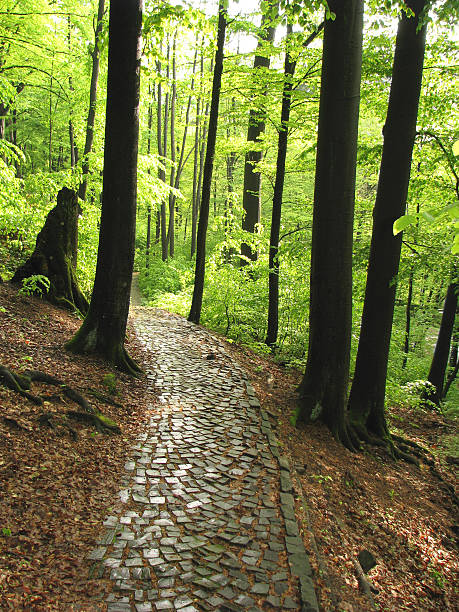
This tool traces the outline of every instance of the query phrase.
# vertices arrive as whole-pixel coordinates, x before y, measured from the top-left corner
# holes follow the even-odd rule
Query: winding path
[[[294,516],[292,488],[287,461],[279,455],[276,439],[243,370],[226,351],[222,343],[205,330],[175,315],[158,310],[135,307],[134,327],[149,356],[147,378],[158,399],[148,426],[139,435],[130,460],[125,465],[126,475],[120,492],[122,511],[103,522],[106,528],[97,548],[90,554],[91,576],[109,578],[114,585],[106,604],[109,612],[171,610],[190,612],[205,610],[237,611],[290,610],[314,611],[318,609],[309,564]]]

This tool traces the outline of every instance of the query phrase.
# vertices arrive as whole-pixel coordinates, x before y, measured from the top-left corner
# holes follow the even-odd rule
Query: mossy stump
[[[49,278],[50,284],[50,289],[45,297],[52,303],[64,307],[78,310],[84,315],[88,309],[88,302],[79,287],[76,274],[77,247],[78,241],[78,217],[81,211],[77,195],[74,191],[64,187],[58,192],[56,205],[48,214],[44,226],[37,236],[35,248],[32,254],[25,263],[17,269],[11,281],[13,283],[21,283],[23,279],[36,275],[43,275]]]

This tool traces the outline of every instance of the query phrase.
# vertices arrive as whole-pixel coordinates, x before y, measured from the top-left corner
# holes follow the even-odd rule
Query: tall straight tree
[[[443,308],[442,318],[434,353],[427,380],[436,388],[432,393],[426,393],[426,398],[438,405],[444,396],[443,391],[450,352],[451,341],[453,334],[458,301],[459,284],[457,281],[457,273],[456,279],[449,284]]]
[[[363,17],[363,0],[328,1],[329,9],[335,13],[335,20],[328,19],[324,28],[323,51],[317,147],[312,238],[310,292],[310,325],[308,355],[305,374],[299,388],[300,396],[297,419],[302,421],[320,417],[336,437],[349,447],[353,447],[345,416],[346,401],[349,372],[352,312],[352,243],[360,89]]]
[[[77,334],[66,345],[71,351],[81,353],[98,353],[120,368],[132,374],[139,373],[139,368],[126,352],[124,346],[134,258],[137,176],[141,42],[143,0],[111,0],[110,7],[106,119],[104,163],[103,194],[99,244],[96,273],[92,297],[87,316]]]
[[[90,88],[89,105],[86,129],[86,134],[85,143],[82,166],[82,179],[79,189],[79,197],[85,201],[87,188],[87,176],[89,172],[89,156],[92,150],[94,138],[94,131],[97,97],[97,92],[100,61],[100,49],[103,25],[104,10],[105,10],[104,0],[99,0],[96,26],[95,31],[94,48],[91,53],[92,59],[92,68]]]
[[[273,347],[277,341],[278,329],[279,289],[279,263],[278,256],[282,206],[288,138],[288,133],[293,85],[293,81],[297,60],[292,58],[288,48],[288,38],[292,31],[292,26],[287,23],[287,47],[284,65],[284,81],[281,114],[281,123],[278,138],[278,149],[276,167],[276,176],[274,188],[270,237],[269,256],[268,314],[266,344]],[[315,32],[311,34],[303,44],[304,49],[309,46],[323,28],[325,22],[322,22]]]
[[[393,64],[392,79],[386,121],[383,131],[384,140],[377,192],[373,214],[373,227],[367,280],[356,366],[349,401],[349,412],[351,421],[360,438],[367,440],[382,437],[394,451],[385,419],[384,402],[388,360],[402,239],[401,234],[393,236],[394,221],[405,213],[416,127],[417,114],[422,80],[426,33],[426,25],[419,22],[428,0],[407,0],[406,5],[414,13],[413,17],[403,13],[399,22]]]
[[[278,254],[282,204],[288,139],[288,133],[294,72],[296,67],[296,61],[291,56],[288,46],[292,31],[292,26],[288,22],[284,71],[284,81],[281,114],[281,123],[278,138],[278,147],[276,167],[276,175],[273,198],[272,219],[270,235],[269,258],[268,319],[267,334],[265,342],[268,346],[274,346],[277,340],[278,328],[279,267]]]
[[[265,130],[266,113],[262,106],[250,109],[247,137],[247,143],[257,143],[258,147],[252,149],[247,152],[245,157],[243,195],[243,205],[244,213],[242,228],[249,232],[254,233],[257,225],[261,219],[261,175],[257,166],[262,159],[262,152],[260,148],[260,142]],[[258,43],[253,66],[253,71],[256,76],[269,68],[270,64],[270,52],[268,46],[274,41],[275,29],[273,22],[273,14],[277,13],[279,0],[269,0],[265,3],[265,11],[262,18]],[[257,254],[248,244],[244,243],[241,246],[241,254],[250,260],[256,260]],[[245,265],[249,262],[243,257],[240,265]],[[262,98],[266,96],[267,85],[266,84]]]
[[[219,0],[218,17],[217,44],[215,56],[215,62],[210,109],[206,154],[204,165],[200,212],[198,227],[194,288],[192,302],[188,320],[195,323],[199,323],[201,313],[205,273],[206,237],[208,224],[213,166],[217,132],[221,83],[223,68],[224,45],[225,39],[227,20],[226,4],[225,0]]]

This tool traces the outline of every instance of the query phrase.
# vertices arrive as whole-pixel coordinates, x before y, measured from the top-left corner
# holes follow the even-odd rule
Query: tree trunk
[[[69,113],[69,120],[68,124],[69,136],[70,162],[71,168],[75,168],[77,161],[77,157],[74,138],[73,113],[73,107],[71,102]],[[71,19],[69,14],[67,19],[68,31],[68,49],[70,55],[71,53]],[[69,83],[69,90],[73,95],[74,89],[71,75],[70,74],[68,79]]]
[[[443,388],[450,350],[450,348],[458,302],[459,283],[457,281],[451,283],[448,287],[438,336],[431,365],[427,379],[436,388],[433,392],[425,394],[425,398],[439,405],[443,395]]]
[[[57,195],[57,204],[48,214],[44,226],[37,237],[35,249],[27,261],[17,269],[12,279],[12,283],[19,283],[24,279],[34,275],[43,275],[49,278],[50,288],[46,298],[53,303],[68,308],[76,308],[85,315],[88,308],[88,302],[79,288],[76,273],[76,254],[78,219],[80,210],[76,193],[64,187]]]
[[[281,115],[281,123],[278,136],[278,148],[276,170],[276,175],[273,198],[271,232],[270,231],[269,263],[268,316],[267,334],[265,342],[268,346],[274,346],[277,340],[278,328],[279,268],[278,252],[282,204],[288,137],[288,124],[290,116],[291,98],[293,83],[293,78],[297,62],[291,59],[288,49],[288,38],[292,32],[292,26],[287,24],[287,48],[285,56],[283,93]]]
[[[301,422],[320,417],[336,437],[348,447],[353,448],[345,417],[346,400],[349,370],[352,315],[352,247],[359,104],[363,17],[363,0],[354,0],[344,3],[335,0],[327,4],[337,17],[325,23],[324,35],[316,167],[312,240],[310,292],[310,330],[306,372],[299,388],[300,400],[297,417]]]
[[[248,151],[245,157],[243,195],[243,204],[244,214],[242,224],[243,230],[254,233],[261,219],[261,176],[258,166],[263,156],[261,149],[257,148]],[[262,18],[259,38],[253,68],[254,74],[261,73],[268,70],[270,65],[270,55],[266,53],[266,47],[274,41],[275,28],[272,24],[271,10],[279,4],[277,0],[271,0],[267,3],[267,9]],[[262,102],[261,107],[250,109],[247,137],[247,143],[260,143],[265,130],[265,122],[266,114]],[[255,261],[258,255],[247,243],[242,243],[241,248],[241,265],[246,265],[249,260]],[[268,85],[262,91],[262,100],[266,97]]]
[[[418,31],[419,18],[426,4],[426,0],[408,0],[407,5],[416,15],[408,18],[404,12],[399,22],[395,50],[390,94],[386,122],[383,130],[384,140],[377,192],[373,215],[374,219],[365,297],[355,372],[349,400],[350,418],[360,436],[368,440],[371,435],[384,440],[391,447],[391,442],[385,418],[384,404],[387,369],[402,237],[393,235],[393,222],[405,212],[422,78],[426,31],[425,25]]]
[[[402,365],[402,369],[406,368],[410,346],[410,339],[411,317],[412,307],[413,287],[414,271],[411,267],[409,278],[408,287],[408,292],[406,308],[405,331],[404,345],[403,349],[404,355]]]
[[[175,187],[176,167],[176,150],[175,127],[176,105],[177,92],[176,89],[176,44],[177,32],[174,36],[172,50],[172,83],[171,106],[170,132],[171,138],[171,151],[170,158],[172,162],[170,178],[170,186]],[[172,259],[174,257],[175,245],[175,198],[171,192],[169,195],[169,213],[168,236],[169,254]]]
[[[145,267],[148,270],[150,261],[151,237],[151,216],[152,208],[149,202],[147,209],[147,221],[146,244]],[[148,127],[147,150],[147,155],[150,155],[151,151],[151,133],[153,117],[153,108],[151,100],[151,88],[149,84],[149,96],[148,119]]]
[[[84,201],[86,197],[87,185],[87,178],[89,171],[89,156],[92,150],[94,135],[95,116],[96,112],[98,79],[99,75],[100,57],[100,47],[103,24],[104,8],[104,0],[99,0],[98,7],[97,21],[95,31],[94,48],[92,52],[92,70],[90,88],[88,116],[87,119],[85,144],[82,165],[82,179],[79,189],[79,197]]]
[[[223,70],[223,57],[226,28],[226,17],[225,0],[219,0],[218,19],[217,46],[215,57],[215,63],[209,121],[208,135],[203,177],[203,183],[197,239],[197,250],[193,298],[188,320],[199,324],[201,312],[205,272],[206,240],[211,192],[211,186],[218,120],[221,81]]]
[[[141,50],[142,0],[112,0],[110,8],[107,93],[104,163],[103,192],[98,255],[94,287],[88,313],[80,329],[67,345],[70,350],[80,353],[98,353],[120,368],[132,374],[139,373],[139,368],[128,355],[124,347],[134,259],[139,118],[139,103]]]
[[[191,245],[190,258],[194,256],[196,249],[196,237],[198,213],[198,171],[199,149],[199,135],[200,127],[199,123],[200,117],[200,107],[201,101],[199,96],[196,103],[196,118],[195,135],[194,156],[193,179],[192,204],[191,217],[192,226],[191,233]]]
[[[158,155],[163,158],[165,158],[166,154],[165,145],[167,148],[167,124],[163,126],[162,105],[162,87],[160,82],[158,83],[157,98],[157,141]],[[161,252],[163,261],[167,261],[167,236],[166,213],[166,205],[164,201],[161,201],[159,217],[159,223],[161,242]],[[164,182],[166,181],[165,168],[159,168],[158,175],[159,179]],[[157,65],[157,72],[160,77],[161,74],[161,64],[158,60]],[[167,119],[167,114],[165,110],[165,116]],[[164,164],[164,159],[160,161]],[[163,137],[163,131],[165,132]]]

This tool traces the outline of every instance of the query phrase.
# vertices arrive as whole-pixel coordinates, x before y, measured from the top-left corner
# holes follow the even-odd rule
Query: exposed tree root
[[[47,426],[53,430],[57,430],[59,425],[60,426],[67,430],[74,441],[78,440],[78,432],[71,427],[66,421],[65,418],[61,419],[59,423],[57,424],[54,422],[56,415],[52,413],[42,413],[38,419],[39,425]]]
[[[86,423],[91,424],[101,433],[105,432],[107,430],[117,433],[121,433],[119,426],[113,421],[100,413],[96,414],[89,414],[85,412],[73,411],[67,411],[67,416],[75,420]]]
[[[22,374],[18,374],[3,366],[0,366],[0,383],[18,393],[38,405],[42,405],[43,399],[28,392],[31,382],[39,382],[51,385],[59,388],[62,394],[72,401],[79,405],[82,411],[68,410],[67,417],[93,425],[99,432],[110,433],[121,433],[119,426],[112,420],[97,410],[77,391],[56,377],[36,370],[29,370]],[[51,413],[42,413],[38,419],[40,424],[56,430],[55,415]],[[64,419],[57,424],[68,430],[73,439],[77,439],[78,433]],[[16,424],[18,428],[25,429],[14,419],[4,416],[3,421],[11,421],[10,425]],[[60,400],[59,396],[53,395],[46,397]]]
[[[124,406],[106,395],[96,390],[97,389],[88,388],[87,390],[88,394],[92,396],[106,404],[111,405],[115,407],[122,408],[124,408]]]
[[[28,392],[26,389],[31,387],[26,387],[20,375],[15,373],[11,370],[5,367],[0,365],[0,383],[4,386],[18,393],[22,396],[25,397],[37,405],[42,405],[42,399]]]
[[[51,375],[38,371],[27,370],[25,374],[31,381],[44,383],[59,387],[66,397],[78,404],[86,411],[89,413],[95,413],[94,409],[82,395],[62,381]]]
[[[369,445],[381,447],[385,449],[394,460],[401,459],[409,463],[419,466],[419,460],[413,455],[417,455],[425,461],[425,457],[415,452],[415,449],[408,448],[406,444],[404,444],[405,440],[391,434],[387,428],[379,436],[369,432],[367,427],[360,422],[351,421],[351,428],[360,441]]]
[[[9,417],[2,416],[1,418],[4,423],[9,426],[19,430],[27,431],[27,428],[20,424],[16,419]]]

